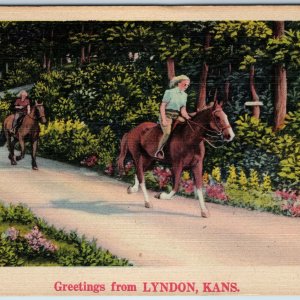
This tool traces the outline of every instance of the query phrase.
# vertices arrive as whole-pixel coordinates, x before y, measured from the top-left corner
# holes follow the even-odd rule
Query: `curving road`
[[[170,200],[159,200],[154,198],[154,193],[151,193],[154,209],[144,209],[142,193],[127,195],[126,190],[127,184],[105,176],[101,176],[84,168],[76,167],[38,157],[39,171],[31,171],[29,155],[15,167],[9,165],[6,148],[2,147],[0,151],[0,201],[7,203],[25,203],[39,216],[55,226],[69,230],[76,230],[90,238],[95,238],[102,247],[121,257],[126,257],[136,266],[240,266],[300,266],[300,220],[281,216],[212,204],[207,204],[212,216],[207,219],[201,218],[197,201],[180,197]]]

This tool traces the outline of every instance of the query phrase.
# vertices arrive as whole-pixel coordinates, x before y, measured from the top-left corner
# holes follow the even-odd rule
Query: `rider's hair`
[[[178,84],[179,83],[184,80],[189,80],[190,82],[190,78],[188,76],[184,75],[178,75],[180,76],[173,77],[170,82],[170,85],[169,83],[170,88],[173,88],[177,86]]]
[[[25,90],[21,90],[18,94],[18,98],[19,97],[23,96],[21,95],[25,93],[27,98],[28,94]]]

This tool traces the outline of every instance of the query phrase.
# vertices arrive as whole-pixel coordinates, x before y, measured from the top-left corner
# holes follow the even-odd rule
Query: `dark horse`
[[[173,131],[169,140],[165,148],[165,158],[163,161],[172,165],[173,180],[173,187],[171,193],[160,193],[159,199],[171,199],[178,190],[180,182],[181,174],[183,169],[191,169],[193,173],[195,184],[195,196],[199,199],[202,217],[208,217],[209,213],[206,207],[202,191],[202,179],[203,161],[205,153],[204,141],[209,141],[207,134],[219,136],[223,140],[229,142],[234,138],[234,133],[228,121],[228,119],[221,106],[215,100],[214,104],[198,112],[189,120],[182,124],[178,124]],[[159,138],[162,134],[159,126],[155,123],[145,122],[134,128],[123,136],[121,143],[121,152],[118,161],[118,166],[121,173],[124,168],[124,160],[128,151],[132,156],[136,168],[135,185],[128,187],[128,193],[138,192],[139,184],[144,194],[145,203],[145,207],[149,208],[152,207],[145,185],[144,172],[148,170],[155,159],[152,156],[156,149]]]
[[[44,108],[43,104],[35,103],[31,110],[30,114],[26,115],[23,120],[21,125],[16,133],[16,134],[11,133],[12,123],[13,123],[14,115],[9,115],[4,121],[1,134],[0,142],[0,146],[4,146],[4,145],[7,140],[7,145],[9,152],[9,156],[7,157],[11,160],[11,165],[16,165],[18,161],[24,158],[25,154],[25,142],[27,139],[31,142],[32,148],[32,170],[38,170],[36,161],[36,157],[37,145],[39,137],[39,121],[43,124],[46,123]],[[15,146],[18,141],[20,145],[21,151],[20,156],[15,156],[14,152]]]

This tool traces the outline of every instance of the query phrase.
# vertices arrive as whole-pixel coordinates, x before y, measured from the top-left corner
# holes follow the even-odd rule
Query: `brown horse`
[[[24,158],[25,154],[25,141],[28,140],[31,142],[32,150],[31,156],[32,156],[32,170],[38,170],[36,159],[36,155],[37,147],[39,136],[39,121],[43,124],[46,123],[44,108],[43,104],[36,103],[32,108],[30,114],[27,114],[24,118],[21,125],[16,133],[16,134],[11,133],[12,124],[14,119],[14,114],[10,115],[5,119],[3,124],[0,142],[0,146],[4,146],[4,145],[7,140],[7,145],[9,152],[9,156],[7,157],[11,160],[11,165],[16,165],[18,161]],[[15,146],[18,141],[21,149],[21,155],[15,156],[14,152]]]
[[[206,134],[219,136],[224,141],[230,142],[234,137],[234,133],[228,121],[228,119],[221,106],[215,101],[213,105],[196,113],[194,117],[182,124],[178,124],[172,133],[168,143],[165,147],[165,159],[161,161],[172,164],[173,182],[173,187],[171,193],[160,193],[159,199],[171,199],[178,190],[180,182],[181,174],[183,169],[191,169],[193,173],[195,184],[195,196],[199,199],[202,217],[208,217],[209,213],[206,207],[202,191],[202,179],[203,161],[205,153],[204,141],[210,141]],[[123,136],[121,143],[121,152],[118,161],[118,166],[121,173],[124,169],[124,161],[128,150],[132,157],[136,168],[135,185],[128,187],[128,193],[138,192],[139,184],[144,194],[145,207],[149,208],[152,207],[145,185],[144,172],[150,168],[152,163],[155,159],[152,155],[155,151],[160,137],[162,133],[160,127],[155,123],[145,122],[134,128]]]

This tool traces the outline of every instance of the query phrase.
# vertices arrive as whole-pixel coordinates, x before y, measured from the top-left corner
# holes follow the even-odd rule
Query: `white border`
[[[63,5],[78,5],[82,6],[99,5],[108,5],[112,6],[121,5],[165,5],[169,6],[180,5],[296,5],[300,4],[300,0],[235,0],[237,1],[231,0],[9,0],[0,0],[0,6],[6,5],[11,6],[44,6],[48,5],[52,6]]]

